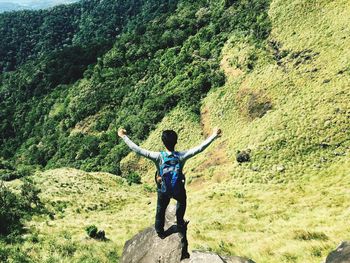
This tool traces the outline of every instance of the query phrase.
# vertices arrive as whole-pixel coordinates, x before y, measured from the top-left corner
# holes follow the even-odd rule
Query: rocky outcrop
[[[221,256],[214,253],[195,251],[193,251],[190,256],[190,258],[182,260],[181,263],[255,263],[255,262],[249,259],[244,258],[235,256],[227,257]]]
[[[126,242],[124,248],[121,260],[121,263],[177,263],[181,262],[186,263],[220,263],[224,262],[229,263],[254,263],[254,261],[239,257],[224,257],[213,253],[194,251],[189,255],[187,251],[187,241],[186,232],[177,230],[175,222],[175,206],[169,206],[166,213],[166,223],[165,221],[166,237],[163,239],[159,238],[153,227],[149,227],[136,235],[131,239]]]
[[[350,242],[348,241],[342,241],[339,246],[327,256],[325,263],[350,263]]]
[[[186,233],[181,233],[177,230],[175,220],[175,206],[169,206],[166,213],[165,228],[166,237],[163,239],[159,238],[153,226],[146,229],[136,235],[125,243],[121,261],[121,263],[150,263],[154,262],[161,263],[172,263],[179,262],[187,255],[187,244]]]

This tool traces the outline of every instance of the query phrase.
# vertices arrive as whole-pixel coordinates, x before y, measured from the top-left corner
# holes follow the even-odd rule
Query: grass
[[[29,255],[34,262],[42,261],[49,262],[114,262],[121,254],[125,239],[153,223],[153,210],[155,206],[155,201],[141,185],[129,186],[126,180],[120,178],[110,174],[100,173],[88,173],[73,169],[58,169],[36,174],[32,177],[44,192],[40,195],[50,212],[51,216],[47,215],[37,216],[27,224],[29,232],[24,238],[21,250]],[[87,237],[85,228],[95,224],[97,228],[106,231],[107,241],[98,241]],[[8,184],[17,189],[20,184],[17,180]]]
[[[306,180],[295,181],[282,184],[270,183],[242,183],[234,181],[231,177],[226,177],[219,183],[212,179],[194,181],[188,185],[188,208],[185,216],[191,221],[188,234],[190,249],[208,250],[223,254],[246,256],[258,262],[320,262],[342,240],[349,239],[350,228],[348,224],[350,200],[349,160],[342,160]],[[152,224],[155,210],[156,193],[147,191],[141,184],[129,186],[126,180],[104,173],[88,173],[73,169],[56,169],[32,176],[42,190],[41,198],[54,215],[53,219],[47,215],[34,217],[27,225],[29,232],[25,235],[20,250],[22,254],[27,255],[35,262],[113,262],[120,257],[125,241],[144,228]],[[107,241],[98,241],[87,237],[85,229],[89,224],[106,231]],[[7,184],[15,188],[19,188],[18,180]]]
[[[349,239],[349,228],[347,223],[350,192],[348,190],[349,185],[347,181],[349,176],[348,170],[341,171],[332,167],[313,177],[307,181],[303,180],[281,184],[263,184],[257,183],[237,184],[228,179],[222,183],[208,183],[207,187],[201,186],[198,190],[189,188],[189,209],[187,213],[191,220],[192,228],[190,228],[190,243],[193,248],[201,249],[204,244],[208,248],[217,252],[250,257],[258,262],[320,262],[342,240]],[[348,166],[350,162],[344,162],[337,165]],[[332,174],[333,178],[329,179]]]
[[[207,135],[213,126],[220,126],[223,130],[223,137],[187,165],[189,207],[187,215],[191,219],[190,242],[191,247],[250,257],[259,262],[320,262],[341,240],[349,239],[347,223],[349,202],[348,179],[350,172],[350,164],[348,160],[350,145],[349,120],[350,102],[349,59],[350,61],[348,30],[350,8],[345,1],[322,1],[306,3],[302,1],[272,1],[269,13],[272,24],[272,33],[264,45],[257,45],[248,38],[244,39],[234,36],[229,39],[222,52],[222,68],[227,76],[226,86],[211,91],[202,102],[202,129]],[[235,160],[237,151],[251,149],[251,162],[239,164]],[[154,145],[159,135],[159,129],[144,143],[145,148]],[[187,149],[200,141],[196,137],[187,141]],[[178,117],[171,125],[177,130]]]
[[[223,136],[212,144],[205,152],[190,160],[186,165],[188,200],[187,218],[191,220],[188,233],[190,249],[209,250],[224,254],[246,256],[258,262],[320,262],[342,240],[350,239],[348,220],[350,215],[350,164],[349,159],[350,139],[350,71],[349,30],[350,7],[346,1],[289,1],[273,0],[269,12],[273,31],[265,44],[257,45],[248,38],[244,39],[233,36],[228,40],[222,52],[222,68],[227,76],[226,85],[213,91],[201,102],[202,108],[201,121],[185,109],[177,108],[160,123],[142,146],[152,150],[158,150],[162,148],[159,138],[162,129],[173,128],[179,132],[179,150],[189,148],[199,143],[216,125],[222,128]],[[141,175],[143,185],[128,185],[126,180],[103,173],[87,173],[72,169],[59,169],[34,175],[43,192],[42,197],[55,214],[54,219],[38,217],[28,223],[30,231],[20,250],[35,261],[54,262],[115,262],[121,254],[124,242],[142,229],[153,223],[156,198],[152,185],[155,168],[152,163],[137,157],[132,153],[121,162],[125,175],[131,170]],[[89,224],[105,230],[109,241],[101,242],[86,238],[85,228]],[[239,164],[235,161],[237,151],[249,150],[251,154],[251,162]],[[19,181],[14,181],[9,184],[18,188]]]

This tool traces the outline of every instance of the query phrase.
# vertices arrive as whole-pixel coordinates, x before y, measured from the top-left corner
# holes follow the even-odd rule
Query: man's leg
[[[165,215],[166,209],[170,201],[170,198],[165,194],[160,191],[157,191],[158,198],[157,199],[157,206],[155,224],[155,229],[158,234],[162,234],[164,233]]]
[[[184,215],[185,215],[186,208],[187,202],[187,198],[185,189],[184,189],[175,197],[173,197],[177,200],[176,211],[177,225],[180,227],[185,227]]]
[[[185,188],[184,190],[180,192],[181,193],[174,198],[177,200],[176,214],[177,220],[177,225],[178,231],[183,234],[182,235],[181,242],[183,247],[182,251],[181,260],[190,257],[190,255],[188,252],[187,228],[188,220],[186,223],[184,220],[184,215],[186,210],[187,200]]]

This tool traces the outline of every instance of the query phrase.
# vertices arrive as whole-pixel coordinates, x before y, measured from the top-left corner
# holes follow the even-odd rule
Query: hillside
[[[178,105],[188,109],[199,117],[199,102],[210,89],[214,89],[223,85],[225,78],[219,66],[221,49],[231,33],[247,35],[257,44],[268,35],[269,27],[267,16],[267,3],[257,2],[249,5],[245,2],[233,4],[211,4],[207,6],[206,2],[191,3],[170,1],[166,3],[155,1],[148,1],[137,3],[133,1],[121,4],[115,8],[121,12],[126,9],[130,17],[121,16],[122,20],[112,12],[111,16],[117,21],[112,21],[101,28],[102,36],[95,39],[95,33],[99,34],[100,30],[95,28],[102,20],[107,18],[104,13],[109,14],[108,7],[114,4],[112,0],[94,5],[88,1],[64,7],[66,16],[72,11],[77,17],[68,16],[75,27],[81,22],[80,30],[75,34],[68,30],[78,41],[78,45],[71,44],[49,51],[44,51],[38,59],[30,60],[20,66],[17,70],[3,73],[1,77],[0,95],[1,99],[1,156],[15,165],[30,165],[34,167],[49,168],[69,166],[90,171],[103,171],[120,174],[119,161],[128,153],[125,145],[116,139],[116,129],[123,125],[134,134],[134,138],[140,141],[146,139],[149,133],[164,116]],[[111,25],[117,26],[120,31],[112,48],[101,57],[99,46],[103,44]],[[73,12],[79,4],[88,6],[87,16]],[[65,21],[61,15],[55,16],[48,15],[49,18]],[[228,20],[232,13],[236,14],[233,19]],[[52,31],[47,31],[48,36],[52,36]],[[29,13],[36,19],[36,13]]]
[[[38,170],[32,177],[42,191],[40,197],[55,215],[52,220],[46,215],[35,216],[26,223],[30,230],[25,239],[16,244],[3,244],[11,258],[23,255],[28,261],[67,262],[109,262],[118,260],[125,241],[153,222],[156,198],[153,183],[154,168],[151,163],[136,156],[116,137],[116,129],[122,125],[137,143],[152,150],[163,149],[159,137],[163,129],[171,128],[179,132],[179,150],[191,147],[201,142],[215,125],[222,128],[224,134],[204,152],[186,163],[188,206],[186,215],[191,221],[188,235],[190,248],[251,258],[257,262],[321,262],[341,240],[349,240],[350,170],[349,154],[350,144],[350,43],[349,32],[350,8],[347,1],[321,1],[313,2],[272,0],[274,1],[173,2],[158,8],[155,0],[133,14],[115,39],[115,44],[105,53],[95,53],[92,60],[85,63],[78,75],[61,84],[64,69],[52,81],[50,67],[58,55],[62,60],[54,69],[60,69],[62,65],[75,65],[74,49],[66,53],[59,49],[40,61],[40,67],[49,69],[38,75],[36,60],[30,60],[13,71],[1,74],[1,142],[2,172],[7,174],[20,169]],[[107,243],[86,238],[85,227],[91,224],[106,230]],[[112,174],[127,177],[135,173],[141,176],[142,185],[128,185],[125,180]],[[236,160],[238,151],[249,153],[251,161],[240,163]],[[6,184],[15,190],[21,184],[18,179]],[[91,172],[68,168],[49,169],[69,166]]]

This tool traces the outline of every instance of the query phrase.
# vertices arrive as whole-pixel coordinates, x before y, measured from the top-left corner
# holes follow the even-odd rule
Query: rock
[[[326,261],[323,263],[350,263],[350,242],[348,241],[342,241],[339,246],[327,256]]]
[[[182,258],[186,256],[187,252],[187,244],[186,233],[181,233],[177,231],[175,221],[175,206],[169,206],[166,213],[165,227],[166,233],[166,238],[163,239],[159,238],[153,226],[146,229],[136,235],[125,243],[121,260],[120,263],[151,263],[155,262],[160,263],[179,263]]]
[[[251,169],[252,171],[259,172],[260,171],[259,167],[255,166],[252,166]]]
[[[333,152],[335,156],[344,156],[345,154],[345,152],[339,151],[335,151]]]
[[[228,257],[220,256],[214,253],[195,251],[193,251],[190,258],[182,260],[181,263],[255,263],[255,262],[249,259],[244,258],[235,256],[231,257]]]
[[[163,239],[159,238],[154,229],[154,227],[149,227],[136,235],[125,243],[120,263],[199,263],[255,263],[254,261],[236,256],[228,257],[221,256],[214,253],[194,251],[189,255],[187,251],[188,243],[187,244],[186,232],[179,232],[176,228],[175,221],[175,206],[169,206],[166,213],[165,227],[167,236]]]
[[[96,239],[105,240],[106,239],[105,235],[105,231],[103,230],[99,230],[96,234],[96,238],[95,236]]]
[[[327,143],[325,143],[323,142],[319,144],[320,147],[324,149],[328,148],[331,146]]]
[[[250,160],[250,150],[246,150],[248,151],[238,151],[236,155],[236,158],[237,162],[241,163],[245,162],[249,162]]]
[[[320,156],[320,162],[324,162],[322,163],[327,162],[327,158],[326,158],[322,156],[321,158]]]
[[[284,172],[285,171],[285,167],[282,165],[280,164],[276,166],[276,171],[279,172]]]

